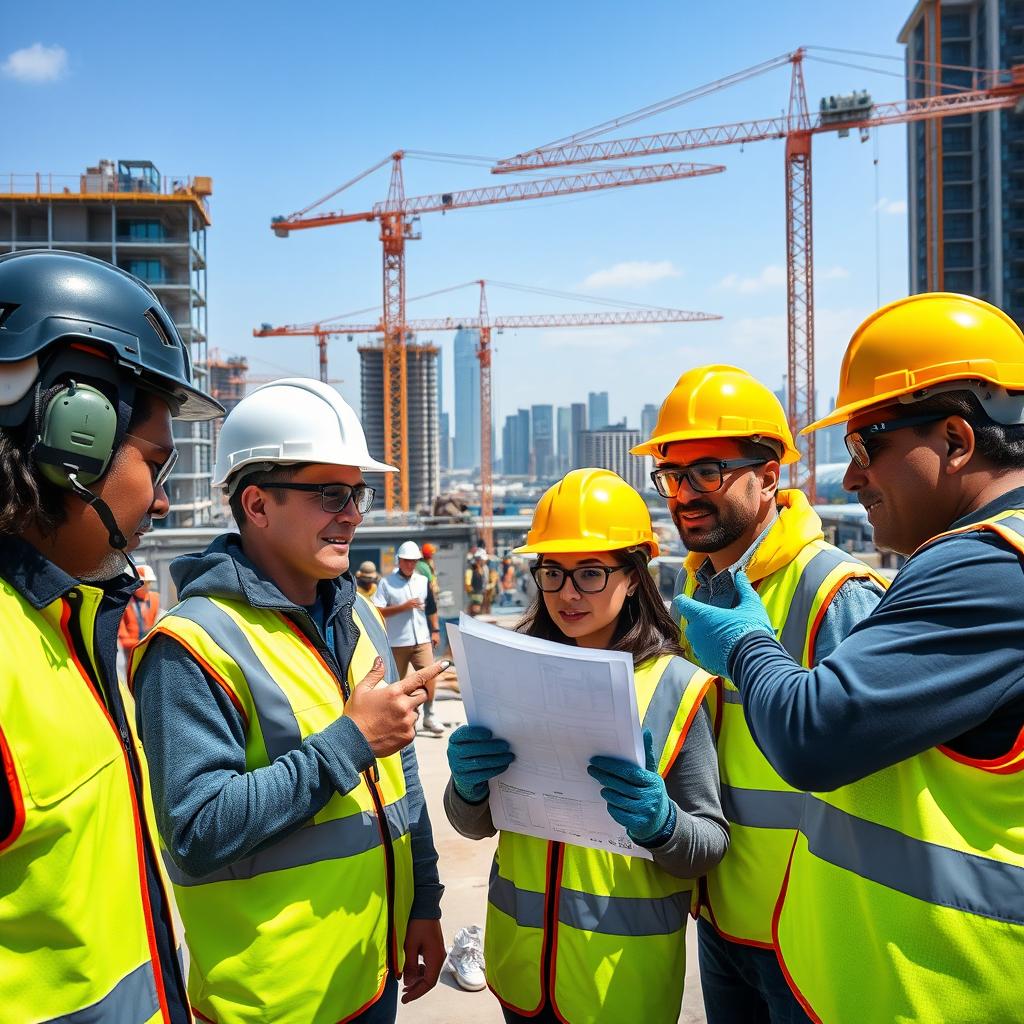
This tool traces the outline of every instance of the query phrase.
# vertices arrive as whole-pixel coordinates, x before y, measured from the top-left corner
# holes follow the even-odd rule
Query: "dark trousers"
[[[723,939],[702,917],[697,923],[699,947],[699,965],[703,999],[708,1024],[807,1024],[809,1019],[789,988],[774,952]]]
[[[397,1012],[398,981],[393,976],[389,976],[381,996],[376,1002],[360,1015],[351,1019],[351,1024],[394,1024]]]

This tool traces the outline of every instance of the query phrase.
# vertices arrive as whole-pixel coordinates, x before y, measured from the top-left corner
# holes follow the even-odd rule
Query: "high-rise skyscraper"
[[[571,403],[571,423],[572,447],[569,468],[582,468],[582,460],[581,433],[587,429],[587,406],[583,403]]]
[[[641,433],[644,439],[650,438],[654,435],[659,411],[659,407],[653,404],[645,404],[642,409],[641,414]]]
[[[450,418],[445,411],[444,391],[443,387],[444,381],[444,350],[439,346],[436,360],[439,437],[439,465],[441,470],[446,470],[451,468]]]
[[[596,430],[606,427],[609,423],[609,404],[608,391],[602,392],[589,392],[588,397],[588,426],[590,430]]]
[[[1012,109],[908,124],[908,217],[911,293],[934,289],[966,293],[983,298],[1006,310],[1018,323],[1024,323],[1024,177],[1020,172],[1024,150],[1024,122]],[[1009,68],[1024,61],[1024,5],[1006,0],[942,0],[941,5],[918,0],[898,38],[906,47],[907,96],[914,97],[972,87],[971,68]],[[929,195],[931,200],[931,232],[927,225]]]
[[[643,476],[644,460],[630,454],[630,449],[641,442],[640,430],[619,426],[582,432],[582,458],[584,466],[611,469],[637,490],[641,490],[644,485]]]
[[[481,427],[480,418],[479,364],[476,353],[478,345],[478,331],[461,329],[454,336],[454,403],[455,407],[453,457],[454,469],[474,469],[480,466]]]
[[[547,479],[555,476],[553,405],[535,405],[531,407],[532,430],[532,442],[531,447],[534,460],[534,473],[540,479]]]
[[[502,469],[504,474],[525,476],[529,474],[530,452],[530,412],[521,408],[516,414],[507,416],[502,434]]]
[[[572,466],[572,413],[570,407],[557,407],[557,470],[560,475],[564,475]]]
[[[407,348],[407,412],[409,455],[409,488],[411,509],[429,508],[439,489],[438,418],[436,359],[438,348],[428,344],[413,344]],[[383,349],[381,345],[360,347],[362,424],[370,453],[374,458],[382,459],[384,454],[383,385]],[[366,473],[366,480],[383,497],[384,474]]]

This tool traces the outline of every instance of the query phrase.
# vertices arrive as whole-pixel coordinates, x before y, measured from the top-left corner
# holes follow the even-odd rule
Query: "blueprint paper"
[[[469,723],[488,727],[494,735],[508,741],[517,759],[503,774],[490,781],[490,809],[494,827],[536,837],[650,859],[650,853],[630,840],[623,827],[610,816],[598,784],[585,771],[592,757],[601,754],[644,765],[644,750],[636,702],[632,658],[624,652],[597,651],[541,640],[475,620],[462,613],[458,627],[448,627],[459,683]]]

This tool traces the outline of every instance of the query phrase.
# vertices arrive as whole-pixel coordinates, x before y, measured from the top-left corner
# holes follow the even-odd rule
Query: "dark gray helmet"
[[[0,422],[20,422],[29,411],[33,397],[31,393],[43,366],[59,363],[61,351],[84,350],[110,360],[116,369],[115,376],[131,388],[140,387],[165,397],[175,418],[204,421],[222,415],[225,410],[211,397],[193,386],[190,352],[154,293],[140,280],[113,265],[93,257],[57,250],[29,250],[0,255]]]

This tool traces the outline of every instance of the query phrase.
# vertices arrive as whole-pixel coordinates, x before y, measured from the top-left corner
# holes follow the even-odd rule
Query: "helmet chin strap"
[[[68,471],[67,476],[73,492],[87,504],[94,509],[107,530],[110,546],[123,552],[127,544],[127,541],[117,524],[115,519],[109,507],[102,499],[79,482],[75,473]],[[126,559],[132,564],[126,553]]]

